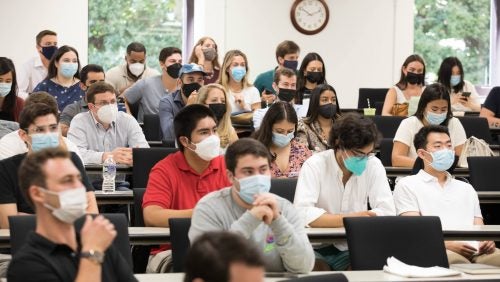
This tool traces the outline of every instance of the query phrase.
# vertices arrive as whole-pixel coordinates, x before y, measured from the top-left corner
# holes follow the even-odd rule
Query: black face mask
[[[223,117],[226,112],[226,105],[223,103],[213,103],[215,104],[210,104],[208,105],[211,110],[213,111],[218,121],[220,121]]]
[[[198,83],[192,83],[188,84],[183,84],[182,87],[182,91],[183,95],[188,99],[192,92],[197,91],[201,88],[201,85]]]
[[[182,66],[180,63],[176,63],[167,67],[166,70],[167,74],[171,77],[177,79],[179,76],[179,72]]]
[[[318,113],[323,117],[327,119],[331,119],[334,118],[337,112],[337,109],[335,104],[329,103],[330,104],[321,105],[318,110]]]
[[[288,68],[295,71],[297,69],[298,65],[298,61],[284,60],[283,65],[286,68]]]
[[[42,53],[44,57],[48,60],[50,60],[58,49],[58,47],[56,46],[43,46],[41,52]]]
[[[289,102],[293,100],[295,96],[296,92],[296,90],[291,89],[287,89],[279,88],[278,98],[282,101]]]
[[[323,80],[323,76],[322,72],[307,72],[306,78],[309,82],[314,83],[318,83],[322,81]]]
[[[424,80],[423,74],[419,74],[410,72],[407,72],[406,79],[406,81],[410,84],[423,84]]]

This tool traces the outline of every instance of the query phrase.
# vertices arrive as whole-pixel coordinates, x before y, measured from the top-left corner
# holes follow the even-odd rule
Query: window
[[[88,51],[89,63],[102,65],[106,70],[123,63],[127,45],[135,41],[139,42],[145,45],[147,52],[147,65],[159,70],[158,57],[162,48],[171,46],[181,48],[182,44],[182,0],[89,0],[89,42]]]

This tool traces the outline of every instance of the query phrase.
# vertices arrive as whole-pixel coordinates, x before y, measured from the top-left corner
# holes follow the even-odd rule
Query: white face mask
[[[211,135],[211,136],[196,144],[192,143],[196,146],[196,149],[191,151],[193,151],[201,158],[206,161],[210,161],[216,157],[220,155],[220,140],[218,136],[216,135]]]
[[[108,104],[98,109],[97,114],[98,117],[101,122],[106,124],[110,124],[116,120],[118,113],[118,108],[116,104]]]
[[[129,66],[128,67],[131,73],[136,76],[139,76],[143,73],[145,69],[145,65],[141,63],[132,63],[134,64],[129,64]]]
[[[52,211],[52,215],[61,221],[72,225],[75,221],[86,213],[86,209],[88,204],[87,201],[86,190],[84,186],[79,188],[71,189],[59,192],[50,191],[46,189],[42,189],[45,193],[57,196],[59,201],[59,208],[56,208],[46,203],[43,205],[48,209]]]

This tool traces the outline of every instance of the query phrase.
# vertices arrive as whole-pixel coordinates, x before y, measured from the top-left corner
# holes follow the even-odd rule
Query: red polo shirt
[[[192,169],[187,162],[183,153],[180,151],[166,157],[155,165],[152,169],[150,173],[146,191],[143,200],[143,208],[152,205],[156,205],[168,209],[178,210],[185,209],[192,209],[201,198],[209,193],[231,185],[226,174],[226,168],[223,156],[219,156],[213,159],[206,170],[199,174]]]

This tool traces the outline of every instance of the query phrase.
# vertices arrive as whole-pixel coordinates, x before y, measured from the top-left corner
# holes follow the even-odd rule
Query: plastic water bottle
[[[102,191],[106,193],[114,192],[115,190],[116,165],[116,163],[114,160],[112,155],[108,155],[103,164],[103,171],[102,175],[103,179],[102,187]]]

